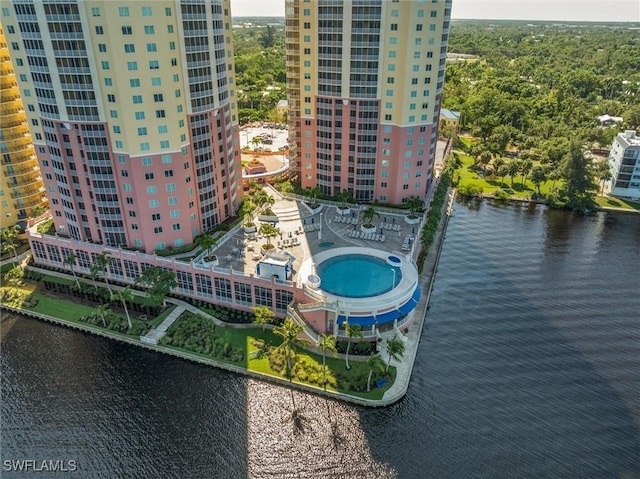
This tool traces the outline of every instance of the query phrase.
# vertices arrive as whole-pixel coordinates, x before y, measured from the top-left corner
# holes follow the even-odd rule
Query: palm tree
[[[17,252],[18,242],[17,238],[20,232],[20,227],[17,225],[13,225],[13,226],[3,229],[0,235],[0,239],[2,248],[2,252],[12,252],[14,258],[12,260],[14,267],[17,263],[18,259]]]
[[[376,353],[375,355],[373,352],[367,362],[370,369],[367,382],[367,392],[370,392],[370,382],[374,371],[381,372],[385,371],[385,365],[384,361],[380,355]]]
[[[336,196],[337,199],[340,203],[340,208],[342,209],[346,209],[348,204],[353,198],[353,190],[343,189]]]
[[[278,234],[280,231],[278,228],[269,223],[262,223],[259,229],[259,233],[267,238],[267,244],[271,246],[271,242],[270,239]]]
[[[95,277],[101,275],[103,276],[109,292],[111,294],[113,293],[110,287],[107,276],[108,272],[108,266],[115,260],[107,252],[103,252],[96,255],[92,264],[90,268],[91,274],[94,281],[94,285],[97,289],[95,282]]]
[[[319,339],[317,343],[317,347],[322,351],[323,362],[322,366],[323,374],[323,383],[324,389],[326,392],[326,353],[331,352],[334,357],[337,355],[337,350],[335,342],[337,336],[333,335],[322,334]]]
[[[260,192],[256,194],[253,200],[255,204],[259,207],[266,205],[270,206],[274,205],[275,201],[274,197],[268,194],[263,190],[260,191]]]
[[[69,253],[64,259],[63,264],[71,269],[73,275],[78,289],[79,291],[81,288],[74,268],[77,257],[78,256],[73,253]]]
[[[404,354],[405,348],[404,343],[395,336],[387,341],[386,351],[389,357],[387,363],[386,370],[388,371],[390,364],[392,358],[399,362]]]
[[[344,326],[345,332],[348,337],[347,348],[345,356],[346,368],[348,370],[352,368],[349,364],[348,359],[350,347],[352,342],[351,339],[355,337],[362,339],[364,336],[361,330],[361,325],[351,325],[348,321],[344,321]]]
[[[286,359],[286,375],[291,382],[292,379],[292,372],[291,355],[293,346],[302,347],[307,343],[307,341],[298,337],[303,331],[303,327],[294,322],[291,318],[286,317],[282,325],[276,326],[273,330],[274,334],[282,338],[282,343],[275,349],[278,351],[284,351]]]
[[[112,294],[110,299],[113,301],[120,301],[122,304],[125,312],[130,330],[132,328],[132,324],[131,320],[126,303],[132,300],[134,296],[130,286],[129,286]]]
[[[406,204],[409,208],[410,212],[410,216],[417,216],[417,213],[424,208],[424,202],[419,196],[415,195],[407,199]]]
[[[525,187],[526,178],[533,167],[533,163],[531,159],[526,159],[521,162],[520,166],[520,170],[519,170],[522,175],[522,186]]]
[[[207,252],[207,259],[211,259],[211,250],[217,245],[217,240],[211,233],[205,232],[196,239],[196,242],[201,248]]]
[[[271,324],[275,318],[275,315],[271,309],[266,306],[260,305],[262,306],[256,306],[252,308],[255,316],[254,321],[257,325],[262,325],[262,329],[264,333],[266,324]]]
[[[253,137],[250,142],[253,144],[254,148],[254,150],[257,150],[257,148],[261,143],[262,145],[262,141],[259,137],[255,136],[257,137]]]
[[[96,308],[92,314],[96,316],[101,318],[104,327],[106,327],[106,323],[105,318],[107,314],[111,311],[109,305],[107,304],[102,304]]]
[[[12,290],[17,290],[18,287],[22,285],[22,280],[24,276],[24,269],[20,265],[16,265],[4,274],[3,280],[7,283],[12,285]]]
[[[372,223],[374,217],[376,216],[380,216],[378,212],[372,207],[369,207],[363,211],[362,214],[363,224],[366,226],[373,226]]]
[[[153,306],[161,305],[166,308],[165,298],[177,285],[176,272],[159,267],[152,267],[145,269],[142,273],[135,281],[136,284],[140,284],[147,288],[147,303]]]
[[[596,169],[596,174],[598,179],[601,183],[601,188],[600,195],[602,196],[604,192],[605,183],[612,178],[612,174],[610,168],[610,166],[607,160],[604,160],[597,164]]]

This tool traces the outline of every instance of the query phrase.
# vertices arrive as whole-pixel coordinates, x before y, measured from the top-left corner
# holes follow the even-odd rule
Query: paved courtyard
[[[360,232],[361,216],[357,210],[352,209],[350,214],[339,218],[337,208],[325,204],[320,212],[313,214],[302,202],[284,198],[268,185],[265,190],[277,200],[272,208],[279,220],[276,226],[280,230],[280,234],[271,240],[277,251],[286,252],[295,258],[293,262],[294,282],[299,280],[297,274],[303,261],[315,254],[328,248],[336,248],[350,246],[358,246],[405,254],[410,254],[413,240],[417,234],[419,225],[410,225],[405,222],[403,214],[381,212],[379,217],[375,217],[373,222],[377,227],[377,237],[368,239],[352,237],[355,232]],[[256,265],[262,258],[260,246],[267,243],[267,239],[255,234],[253,238],[241,230],[232,237],[218,246],[215,252],[219,260],[219,267],[251,274],[256,273]]]

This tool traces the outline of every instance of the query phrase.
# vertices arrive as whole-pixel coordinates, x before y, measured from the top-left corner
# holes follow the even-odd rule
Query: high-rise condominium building
[[[609,164],[612,174],[612,178],[610,182],[612,195],[640,199],[640,138],[635,130],[626,130],[615,137],[611,149],[609,159]]]
[[[27,219],[37,206],[44,207],[47,203],[28,124],[6,42],[2,28],[0,25],[0,151],[2,155],[2,163],[0,169],[0,229],[10,227]]]
[[[399,203],[414,195],[424,197],[432,177],[437,138],[437,128],[443,85],[452,0],[286,0],[286,29],[290,135],[294,143],[292,158],[302,187],[319,187],[324,194],[334,195],[343,190],[352,190],[357,200]]]
[[[128,2],[115,0],[14,0],[2,3],[0,15],[27,114],[57,233],[79,240],[151,251],[191,243],[196,235],[211,228],[234,214],[241,199],[240,160],[234,87],[229,0],[156,0]]]

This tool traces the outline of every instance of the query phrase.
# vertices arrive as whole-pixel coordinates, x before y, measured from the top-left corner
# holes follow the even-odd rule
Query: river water
[[[78,332],[24,318],[5,319],[2,326],[1,477],[294,478],[640,478],[640,216],[607,212],[588,219],[538,206],[496,206],[484,201],[457,205],[450,222],[408,395],[399,404],[383,409],[365,409],[335,402]],[[12,473],[5,460],[74,461],[78,471],[71,473]]]

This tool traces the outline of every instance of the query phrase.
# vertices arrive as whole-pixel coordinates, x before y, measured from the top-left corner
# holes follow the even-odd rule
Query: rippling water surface
[[[80,470],[76,477],[349,478],[640,478],[640,216],[603,213],[590,220],[540,207],[495,206],[476,202],[457,206],[450,223],[408,396],[393,407],[376,410],[357,408],[80,333],[26,319],[5,319],[2,325],[1,384],[2,465],[8,459],[75,460]],[[1,477],[30,477],[2,471]],[[62,477],[66,475],[38,473],[37,477]]]

